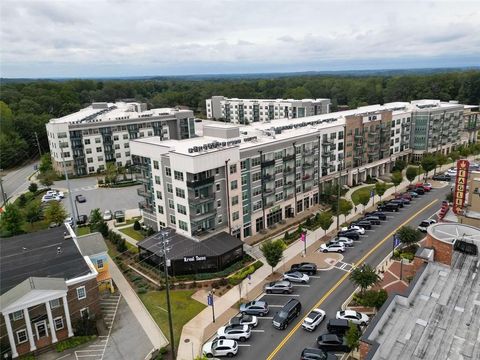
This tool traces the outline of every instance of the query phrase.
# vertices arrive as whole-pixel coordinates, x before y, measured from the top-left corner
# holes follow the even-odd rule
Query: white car
[[[344,243],[342,244],[346,247],[352,247],[354,244],[353,240],[349,238],[345,237],[338,237],[331,239],[332,240],[328,243]]]
[[[283,280],[287,280],[291,282],[303,283],[304,284],[308,283],[310,278],[309,277],[307,274],[302,273],[298,271],[288,271],[283,274]]]
[[[336,314],[336,319],[342,319],[350,321],[355,324],[364,326],[368,324],[369,320],[369,318],[366,314],[351,310],[344,310],[342,311],[338,311]]]
[[[436,223],[436,221],[432,219],[426,219],[421,222],[417,228],[419,231],[423,232],[427,232],[427,228],[431,225]]]
[[[238,353],[238,343],[234,340],[225,340],[215,339],[214,341],[208,342],[203,346],[202,351],[204,355],[208,358],[226,356],[232,357]]]
[[[457,170],[455,168],[451,168],[445,172],[445,175],[448,175],[452,177],[456,177],[457,173]]]
[[[345,246],[342,244],[344,243],[329,243],[325,244],[322,244],[320,247],[321,251],[325,253],[329,252],[333,252],[342,253],[345,251]]]
[[[256,316],[252,315],[243,314],[239,314],[239,315],[234,317],[230,320],[229,325],[247,325],[251,327],[256,327],[258,324],[258,319]]]
[[[57,196],[63,199],[64,197],[64,193],[62,191],[54,190],[50,190],[46,192],[46,196],[47,195]]]
[[[43,203],[54,201],[61,201],[61,198],[59,196],[55,195],[44,195],[41,200],[42,204]]]
[[[218,329],[217,333],[218,339],[223,339],[238,340],[243,342],[250,338],[251,334],[251,330],[250,326],[246,325],[226,325],[228,326],[223,326]]]
[[[68,225],[73,226],[73,217],[67,217],[64,221],[65,224],[70,224]]]
[[[302,326],[305,330],[310,331],[314,331],[318,326],[325,318],[326,312],[318,308],[315,308],[309,313],[302,324]]]
[[[103,220],[106,221],[112,220],[113,216],[112,212],[110,211],[112,210],[105,210],[103,216]]]
[[[360,235],[364,235],[366,230],[362,227],[354,225],[349,227],[344,227],[340,230],[344,231],[353,230],[360,234]]]

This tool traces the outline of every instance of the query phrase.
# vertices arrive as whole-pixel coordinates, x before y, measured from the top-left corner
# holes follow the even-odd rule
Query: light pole
[[[208,296],[208,303],[212,308],[212,320],[214,324],[215,322],[215,315],[214,302],[214,298],[215,290],[213,287]]]
[[[73,199],[73,195],[71,189],[67,171],[64,158],[63,150],[64,146],[61,146],[60,150],[61,154],[62,161],[64,173],[65,178],[67,185],[69,200],[72,211],[73,223],[73,227],[74,231],[75,231],[77,223],[78,213],[78,208],[76,212],[76,202],[74,206]]]
[[[3,180],[4,179],[0,178],[0,188],[2,195],[3,202],[2,206],[4,206],[6,204],[8,199],[6,193],[4,191],[3,184]]]

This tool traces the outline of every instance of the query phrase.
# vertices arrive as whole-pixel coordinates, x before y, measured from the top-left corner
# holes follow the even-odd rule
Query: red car
[[[422,188],[424,191],[429,192],[432,188],[430,184],[426,185],[428,184],[421,183],[417,183],[415,186],[415,188]]]
[[[401,197],[405,199],[412,200],[412,196],[408,193],[403,193],[402,195],[401,193]]]

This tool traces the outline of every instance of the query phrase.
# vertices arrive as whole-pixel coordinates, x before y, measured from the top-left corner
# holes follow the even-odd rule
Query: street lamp
[[[214,302],[214,298],[215,290],[216,289],[212,288],[208,295],[208,305],[212,307],[212,315],[213,323],[215,323],[215,315]]]
[[[71,209],[73,217],[73,227],[74,231],[75,231],[77,223],[78,213],[78,208],[76,211],[76,202],[74,207],[74,205],[72,196],[73,196],[71,189],[67,171],[64,157],[63,148],[67,146],[61,144],[60,145],[60,150],[62,161],[65,179],[67,184],[68,193],[70,204]]]

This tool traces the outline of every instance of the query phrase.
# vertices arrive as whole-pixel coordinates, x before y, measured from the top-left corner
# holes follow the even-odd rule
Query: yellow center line
[[[387,241],[392,239],[392,237],[398,228],[402,227],[406,225],[422,212],[430,207],[439,200],[435,199],[428,204],[426,206],[419,210],[406,220],[396,229],[391,232],[382,240],[378,243],[371,249],[358,261],[352,266],[354,267],[359,265],[362,263],[374,252]],[[298,322],[295,326],[280,343],[267,358],[266,360],[272,360],[275,356],[283,347],[286,343],[300,327],[306,317],[306,315],[302,320]],[[340,278],[338,282],[333,285],[324,295],[312,308],[312,309],[306,313],[308,314],[314,309],[320,306],[349,276],[349,273],[347,272]]]

